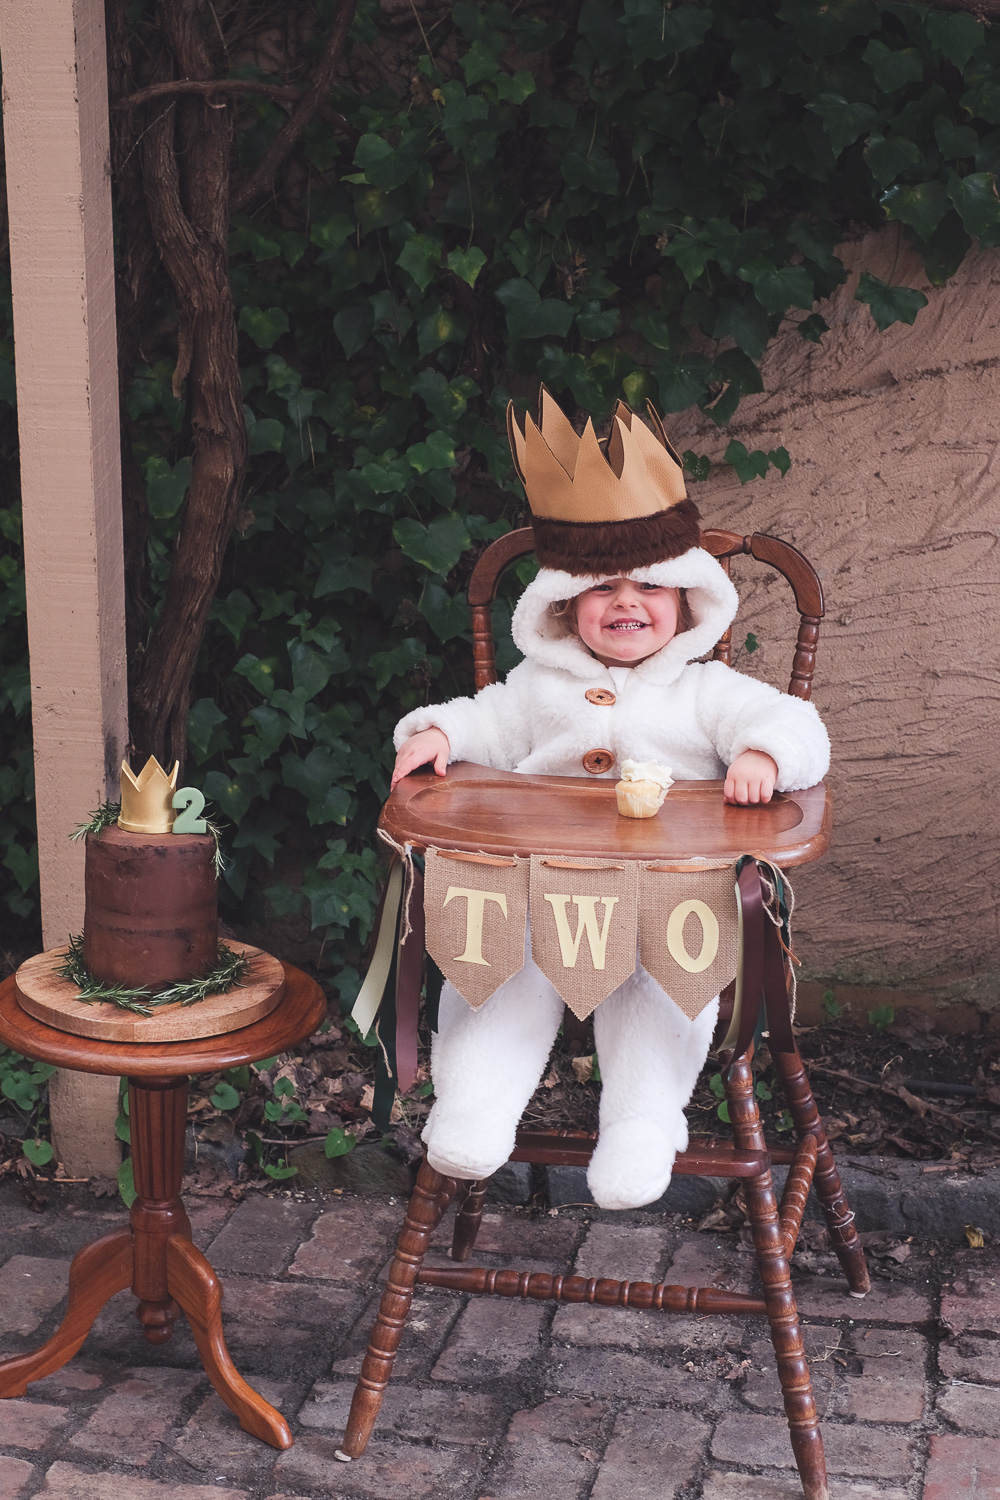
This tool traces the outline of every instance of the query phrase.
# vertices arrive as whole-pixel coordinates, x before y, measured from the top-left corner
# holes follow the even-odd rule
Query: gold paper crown
[[[541,387],[538,423],[526,415],[522,432],[511,402],[508,407],[508,432],[516,470],[523,483],[533,517],[536,551],[543,566],[583,575],[626,571],[677,556],[699,544],[698,511],[686,495],[682,461],[668,440],[655,409],[647,404],[652,430],[623,402],[617,402],[608,438],[601,445],[589,418],[581,437],[548,391]]]
[[[123,830],[135,833],[170,833],[176,816],[171,800],[177,788],[179,762],[175,762],[169,777],[154,757],[150,756],[137,778],[126,762],[122,763],[120,784],[121,796],[121,810],[117,824]]]

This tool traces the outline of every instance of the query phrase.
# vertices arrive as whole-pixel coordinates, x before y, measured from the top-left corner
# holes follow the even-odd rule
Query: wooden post
[[[117,371],[104,0],[0,0],[0,47],[9,216],[37,814],[44,946],[51,949],[83,926],[83,846],[69,842],[70,831],[108,796],[117,798],[118,770],[128,740]],[[117,1080],[82,1074],[59,1074],[52,1081],[52,1118],[57,1155],[73,1176],[114,1174],[121,1156],[113,1135]]]

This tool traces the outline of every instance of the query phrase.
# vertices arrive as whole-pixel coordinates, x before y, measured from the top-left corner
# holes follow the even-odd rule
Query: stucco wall
[[[732,435],[751,448],[788,447],[794,463],[784,480],[774,471],[744,487],[728,469],[693,489],[707,524],[773,532],[794,542],[819,567],[828,611],[821,636],[815,697],[834,741],[835,835],[830,855],[798,876],[798,944],[808,972],[855,983],[948,986],[987,1009],[1000,1008],[1000,922],[998,916],[1000,701],[997,534],[1000,514],[1000,251],[973,254],[943,290],[929,287],[917,256],[889,229],[842,248],[848,283],[819,308],[832,328],[817,347],[790,330],[778,339],[766,359],[764,394],[744,400],[724,435],[698,414],[673,421],[674,438],[718,459]],[[776,681],[786,674],[793,628],[779,579],[746,587],[752,563],[735,577],[744,600],[737,638],[753,629],[762,646],[737,664]],[[853,299],[861,266],[890,283],[918,286],[930,299],[912,327],[897,325],[880,334],[867,308]]]

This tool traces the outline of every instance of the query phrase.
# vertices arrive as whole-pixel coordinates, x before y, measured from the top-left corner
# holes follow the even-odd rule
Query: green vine
[[[242,983],[249,970],[249,959],[243,954],[236,952],[223,943],[219,945],[217,962],[209,973],[199,978],[175,983],[152,990],[148,988],[106,984],[93,976],[84,963],[82,935],[73,935],[69,941],[65,962],[55,969],[55,973],[67,979],[79,989],[76,999],[86,1003],[108,1003],[142,1016],[150,1016],[154,1009],[169,1005],[189,1006],[201,1002],[210,995],[223,994]]]

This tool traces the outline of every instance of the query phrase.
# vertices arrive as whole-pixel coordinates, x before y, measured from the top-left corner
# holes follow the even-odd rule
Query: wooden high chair
[[[723,994],[715,1043],[730,1042],[721,1056],[733,1133],[732,1144],[701,1138],[676,1158],[674,1173],[740,1179],[762,1287],[760,1294],[468,1267],[430,1268],[422,1265],[431,1236],[454,1197],[459,1198],[451,1255],[459,1263],[469,1258],[480,1225],[488,1181],[459,1182],[421,1164],[351,1407],[340,1458],[357,1459],[365,1449],[390,1376],[416,1283],[471,1293],[619,1306],[676,1313],[763,1313],[768,1319],[796,1463],[807,1500],[828,1500],[823,1447],[788,1268],[811,1189],[815,1189],[852,1296],[863,1297],[870,1287],[864,1255],[794,1038],[788,1002],[786,967],[775,928],[762,909],[758,868],[750,862],[740,873],[744,928],[742,1008],[733,1021],[733,985]],[[558,825],[558,808],[596,785],[576,778],[527,777],[460,765],[449,770],[451,816],[441,822],[441,781],[410,776],[399,784],[383,811],[382,826],[399,842],[425,846],[438,838],[451,846],[491,853],[528,853]],[[640,824],[674,844],[655,858],[755,854],[789,866],[819,858],[829,843],[830,816],[826,788],[821,785],[756,808],[724,808],[720,783],[684,783],[671,819]],[[747,555],[779,571],[792,588],[800,620],[788,692],[809,699],[823,602],[820,580],[801,552],[775,537],[708,530],[700,543],[728,570],[732,556]],[[533,532],[527,527],[502,537],[482,554],[470,580],[476,691],[496,680],[490,609],[502,570],[533,549]],[[758,1019],[767,1028],[770,1052],[793,1120],[798,1144],[794,1150],[770,1148],[765,1143],[754,1093],[752,1054]],[[597,1137],[571,1132],[521,1131],[511,1160],[542,1164],[587,1165]],[[515,837],[510,816],[503,832],[486,792],[499,780],[509,784],[508,801],[531,782],[553,809],[544,829],[533,821]],[[604,834],[592,815],[584,823],[587,838],[606,841],[589,852],[609,853],[617,824],[612,795]],[[771,1165],[790,1166],[780,1203],[772,1184]],[[731,630],[715,645],[714,658],[729,664]]]

